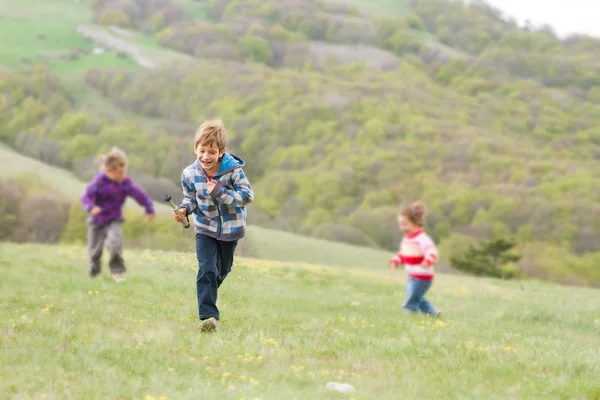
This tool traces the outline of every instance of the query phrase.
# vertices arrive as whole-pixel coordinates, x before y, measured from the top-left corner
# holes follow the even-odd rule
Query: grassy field
[[[256,258],[274,260],[286,262],[300,262],[348,267],[371,268],[371,269],[385,267],[394,254],[388,252],[371,248],[354,246],[345,244],[317,239],[286,232],[263,228],[258,226],[248,226],[247,238],[250,248],[250,254]]]
[[[88,48],[92,46],[74,32],[75,24],[91,21],[91,15],[87,1],[63,0],[46,1],[42,0],[24,0],[17,2],[2,0],[0,4],[0,36],[2,40],[0,44],[0,64],[16,67],[22,66],[21,59],[26,58],[33,62],[37,61],[41,56],[55,56],[66,53],[73,47]]]
[[[221,292],[219,303],[222,314],[220,330],[212,335],[199,333],[195,295],[195,264],[193,255],[144,251],[126,252],[130,280],[117,286],[106,271],[95,281],[85,275],[85,249],[76,247],[56,247],[0,243],[0,350],[4,356],[0,368],[0,397],[16,399],[110,398],[115,399],[340,399],[434,399],[600,399],[600,332],[598,291],[562,287],[534,282],[511,283],[461,277],[439,276],[429,297],[445,314],[441,321],[401,313],[403,275],[392,276],[383,269],[377,272],[356,269],[289,264],[246,259],[237,261]],[[351,383],[357,391],[346,396],[325,389],[329,381]]]

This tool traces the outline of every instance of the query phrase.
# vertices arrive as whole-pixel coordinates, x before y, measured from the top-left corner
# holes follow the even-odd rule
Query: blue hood
[[[238,168],[242,168],[245,164],[244,160],[237,156],[229,153],[224,153],[219,170],[215,176],[219,176],[232,171]]]

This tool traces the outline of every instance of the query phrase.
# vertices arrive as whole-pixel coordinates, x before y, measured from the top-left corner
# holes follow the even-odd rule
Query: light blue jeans
[[[403,306],[404,311],[409,313],[418,312],[434,316],[438,316],[438,311],[424,296],[430,288],[434,280],[422,280],[409,276],[406,285],[406,297]]]

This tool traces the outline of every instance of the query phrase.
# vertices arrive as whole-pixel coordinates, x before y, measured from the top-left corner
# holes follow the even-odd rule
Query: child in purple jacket
[[[122,209],[127,197],[131,195],[140,205],[145,208],[148,221],[152,221],[155,214],[152,201],[143,189],[134,184],[126,174],[127,162],[126,154],[118,148],[113,148],[108,154],[103,157],[101,170],[87,187],[81,199],[81,203],[89,215],[88,222],[88,274],[94,278],[101,273],[101,258],[105,243],[110,255],[109,264],[110,270],[116,282],[125,281],[123,275],[126,270],[122,254],[123,248],[123,238],[121,226],[124,221],[122,214]]]

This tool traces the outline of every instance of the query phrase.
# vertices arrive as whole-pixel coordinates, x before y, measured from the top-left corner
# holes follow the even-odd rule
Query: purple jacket
[[[85,192],[81,198],[81,203],[88,214],[94,206],[100,207],[102,211],[91,220],[96,224],[101,225],[107,224],[116,220],[122,219],[122,209],[127,197],[131,196],[146,210],[146,214],[154,214],[154,209],[152,201],[143,189],[133,183],[128,176],[123,182],[118,183],[111,180],[102,172],[97,174],[90,184],[86,188]]]

